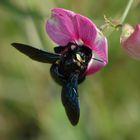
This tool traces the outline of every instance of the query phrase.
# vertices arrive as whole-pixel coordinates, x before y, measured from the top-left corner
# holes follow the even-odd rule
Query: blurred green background
[[[128,0],[119,1],[119,0],[71,0],[26,0],[1,0],[0,3],[0,140],[140,140],[140,62],[130,59],[122,50],[119,41],[120,31],[114,32],[108,37],[109,43],[109,64],[103,69],[95,75],[89,76],[83,84],[79,85],[79,91],[81,110],[81,114],[79,124],[75,127],[71,126],[66,115],[60,99],[61,87],[54,82],[50,76],[49,72],[50,64],[44,64],[33,61],[10,46],[11,42],[19,42],[32,45],[36,47],[45,49],[48,51],[53,51],[54,43],[49,38],[45,30],[45,22],[50,17],[50,8],[59,7],[69,9],[82,14],[90,18],[100,26],[103,22],[103,15],[119,20],[124,10]],[[135,0],[125,22],[135,25],[140,22],[140,0]]]

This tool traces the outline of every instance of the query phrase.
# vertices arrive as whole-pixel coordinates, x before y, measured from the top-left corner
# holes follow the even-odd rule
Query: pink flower
[[[97,61],[93,59],[91,59],[88,65],[86,73],[87,75],[92,74],[98,71],[105,66],[108,62],[108,47],[107,40],[103,34],[101,32],[91,20],[79,14],[77,14],[71,11],[60,8],[55,8],[53,9],[52,10],[52,14],[51,18],[47,21],[46,28],[46,30],[50,38],[57,44],[64,47],[69,43],[71,42],[76,44],[80,46],[84,45],[88,47],[93,51],[93,55],[92,58],[96,58],[101,60],[102,61]]]
[[[129,25],[124,25],[122,32],[121,39],[121,44],[126,53],[132,58],[135,59],[140,60],[140,24],[138,24],[135,28],[135,29]]]

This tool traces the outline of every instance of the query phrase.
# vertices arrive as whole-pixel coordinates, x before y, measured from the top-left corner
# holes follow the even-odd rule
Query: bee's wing
[[[77,125],[78,121],[79,121],[80,113],[80,109],[78,97],[78,75],[74,74],[73,74],[68,81],[66,85],[63,86],[61,96],[62,102],[65,108],[66,113],[69,119],[72,124],[73,125]]]
[[[34,60],[45,63],[51,63],[56,62],[56,59],[57,61],[60,57],[60,56],[59,54],[55,54],[47,52],[44,51],[30,46],[28,45],[23,44],[19,43],[12,43],[11,45],[21,52],[29,57]]]

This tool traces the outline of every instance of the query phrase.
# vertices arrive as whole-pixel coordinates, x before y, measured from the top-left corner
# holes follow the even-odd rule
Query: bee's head
[[[89,48],[85,46],[76,46],[75,49],[73,46],[73,44],[71,47],[74,48],[73,50],[73,58],[82,65],[87,65],[90,60],[92,57],[92,50]]]
[[[64,71],[68,73],[68,72],[70,73],[78,70],[81,73],[85,72],[86,69],[88,64],[92,57],[92,53],[91,49],[87,48],[89,47],[83,46],[79,46],[76,44],[71,43],[66,49],[67,50],[64,50],[62,54],[61,65],[61,69],[62,67]]]

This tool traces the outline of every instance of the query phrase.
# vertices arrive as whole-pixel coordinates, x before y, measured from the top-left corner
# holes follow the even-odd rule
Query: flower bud
[[[134,28],[131,26],[127,24],[123,26],[122,30],[122,34],[120,38],[120,42],[122,46],[122,47],[127,54],[132,58],[138,60],[140,60],[140,24],[136,25],[136,27]]]

